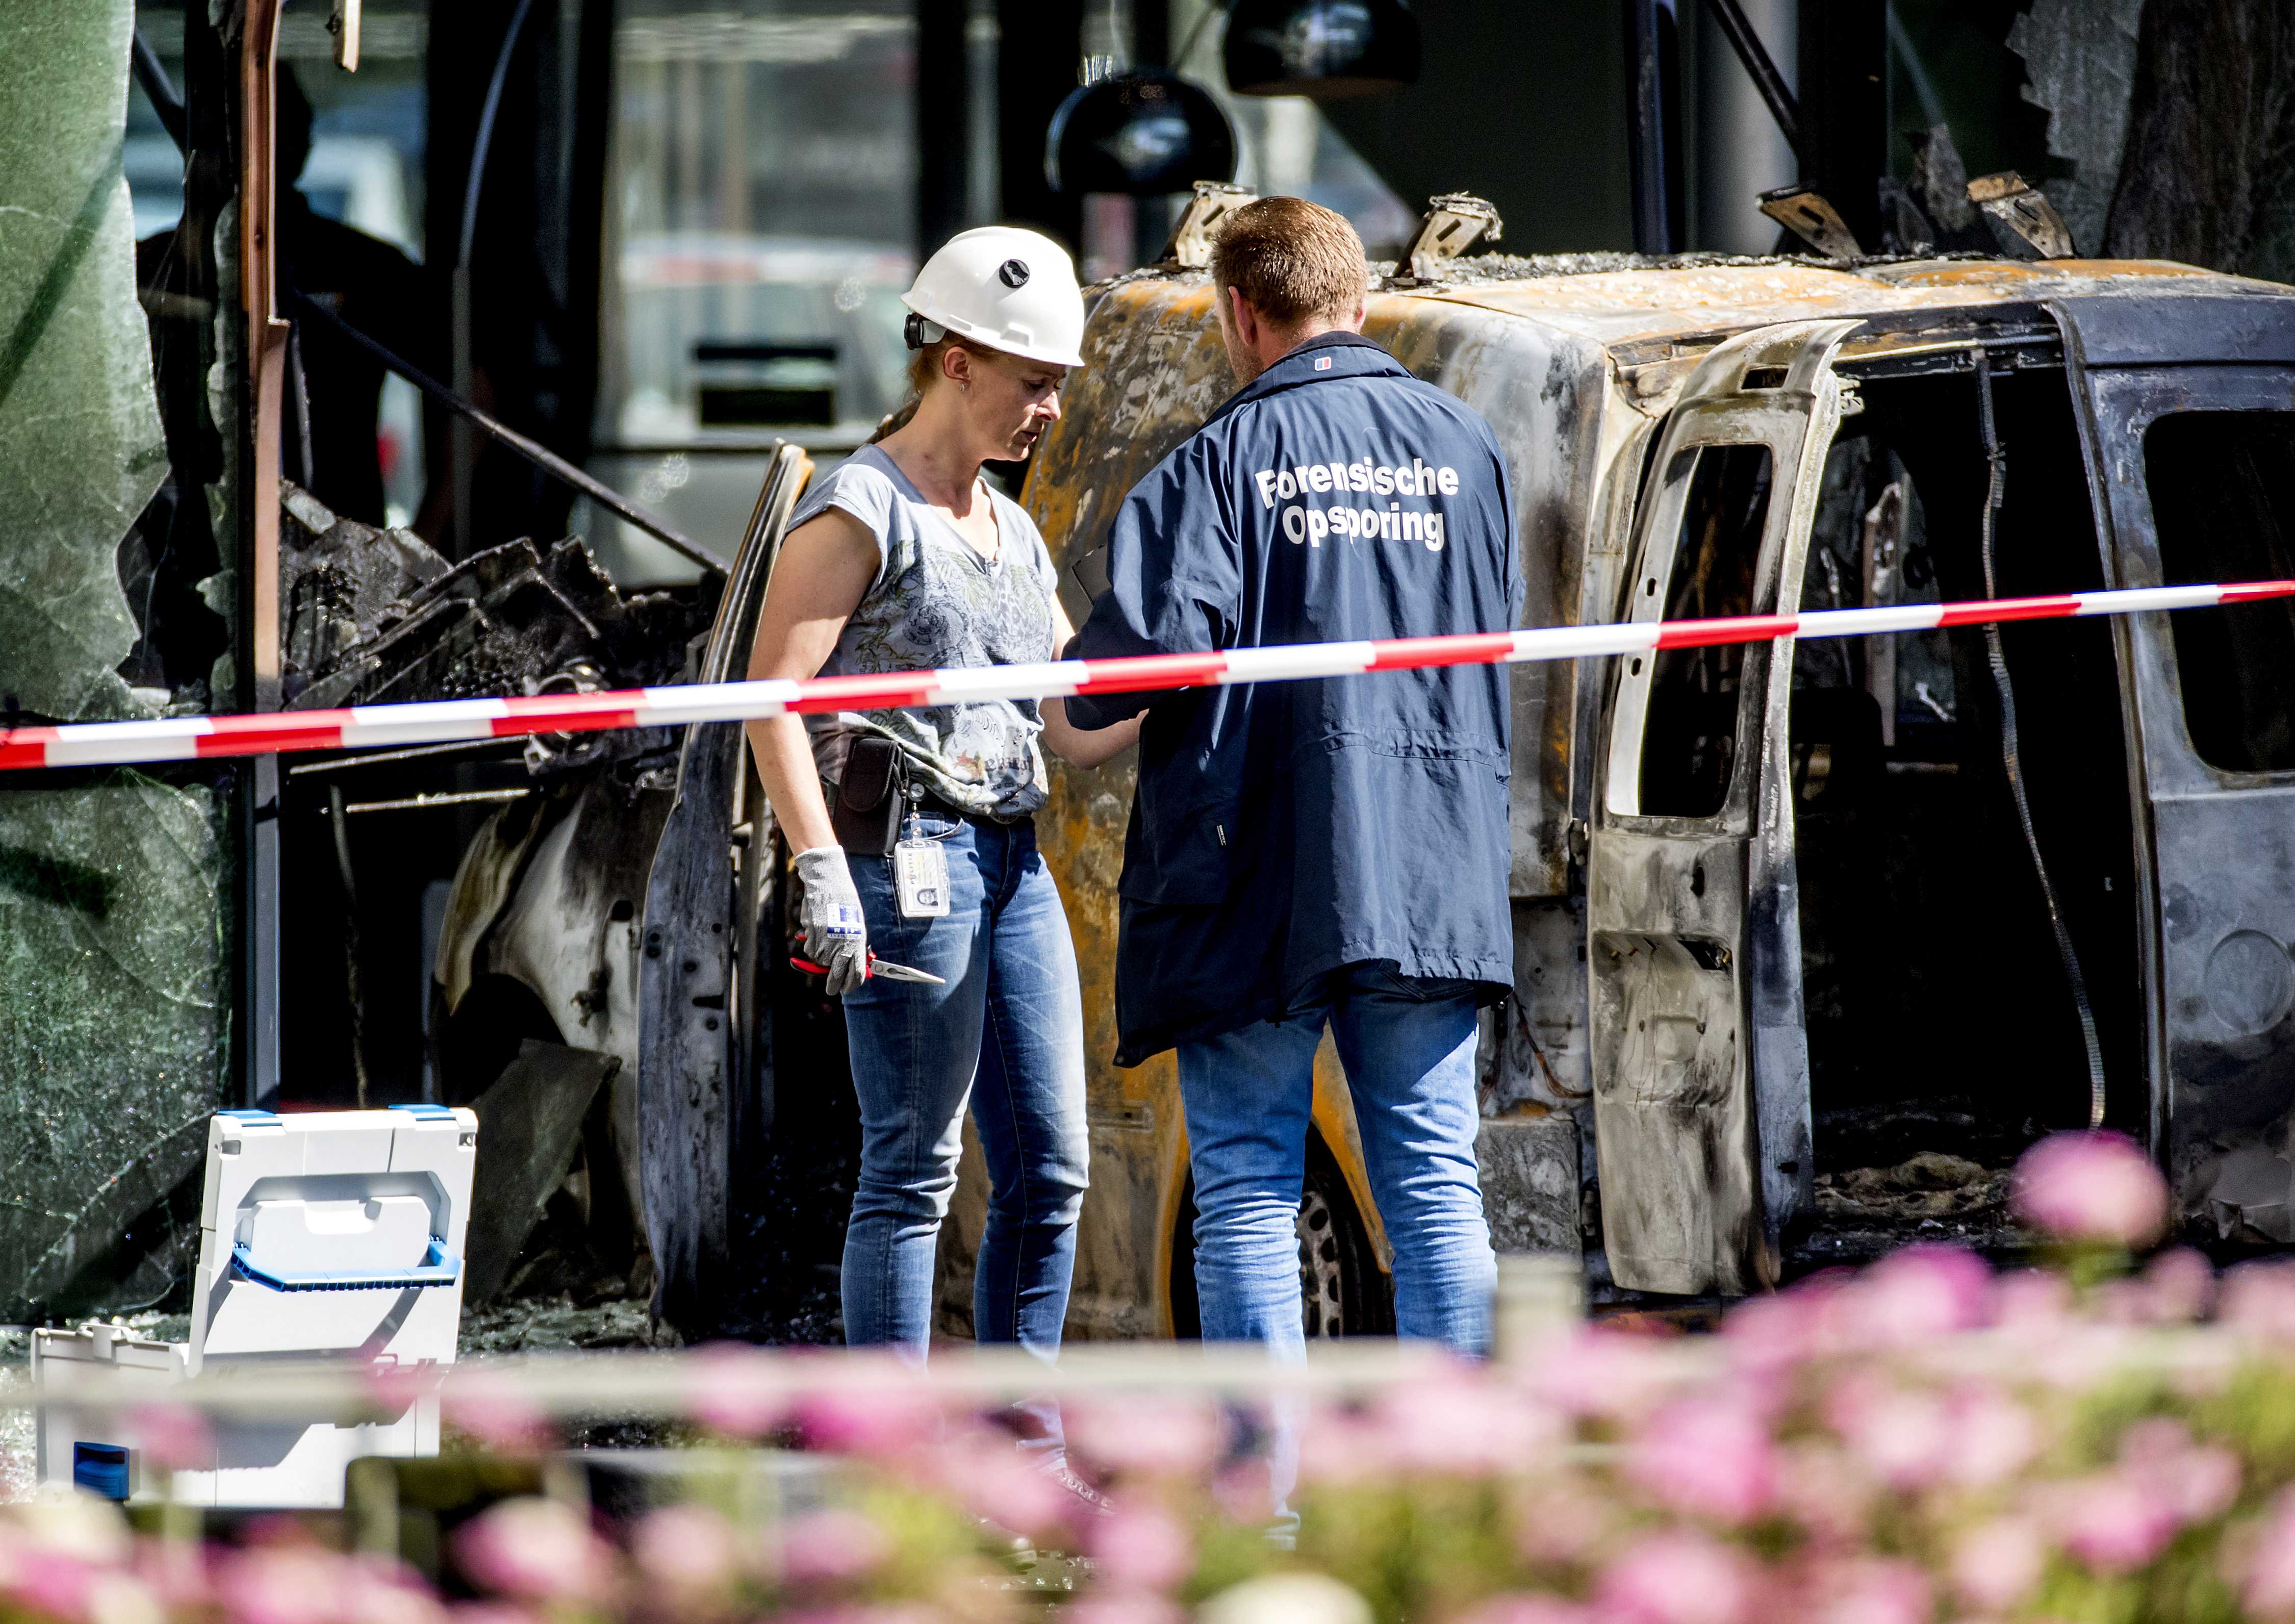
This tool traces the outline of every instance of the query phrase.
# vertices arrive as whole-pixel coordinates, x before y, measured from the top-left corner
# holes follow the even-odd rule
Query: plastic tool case
[[[380,1110],[282,1114],[260,1110],[225,1112],[211,1119],[201,1211],[201,1244],[188,1342],[152,1342],[103,1324],[35,1335],[33,1375],[67,1396],[74,1375],[99,1367],[139,1373],[159,1400],[174,1382],[208,1368],[339,1361],[364,1367],[451,1365],[455,1356],[461,1300],[462,1252],[476,1159],[477,1118],[470,1110],[410,1105]],[[213,1465],[176,1472],[173,1489],[178,1499],[216,1506],[323,1507],[341,1505],[347,1463],[363,1455],[415,1456],[437,1452],[437,1400],[424,1397],[389,1423],[314,1413],[213,1419]],[[129,1451],[123,1474],[118,1451],[131,1441],[118,1413],[71,1404],[66,1396],[43,1407],[38,1431],[38,1479],[108,1493],[159,1494],[167,1486]]]

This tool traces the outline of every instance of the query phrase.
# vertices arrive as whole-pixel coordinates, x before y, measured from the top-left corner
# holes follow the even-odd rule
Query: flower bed
[[[2035,1149],[2018,1175],[2019,1210],[2057,1240],[2054,1269],[1998,1275],[1968,1253],[1924,1248],[1738,1307],[1714,1338],[1664,1340],[1589,1329],[1496,1364],[1388,1385],[1360,1402],[1286,1400],[1255,1418],[1186,1391],[1090,1397],[1066,1406],[1071,1455],[1113,1503],[1106,1516],[1020,1457],[1002,1422],[913,1391],[790,1398],[785,1356],[721,1350],[693,1356],[690,1419],[730,1439],[785,1441],[841,1457],[850,1489],[827,1506],[772,1522],[689,1503],[611,1529],[552,1499],[511,1499],[465,1523],[451,1542],[450,1600],[397,1563],[332,1554],[292,1523],[234,1551],[131,1537],[111,1509],[86,1500],[8,1507],[0,1522],[0,1618],[71,1624],[520,1624],[535,1621],[988,1620],[1039,1608],[1041,1592],[1012,1584],[1008,1530],[1090,1559],[1086,1578],[1058,1609],[1077,1624],[1403,1620],[1499,1624],[1923,1624],[1932,1620],[2216,1620],[2295,1619],[2295,1265],[2249,1265],[2221,1281],[2197,1253],[2174,1250],[2134,1265],[2166,1220],[2166,1190],[2135,1147],[2104,1136],[2065,1136]],[[543,1423],[513,1391],[463,1383],[453,1415],[473,1438],[530,1448]],[[1295,1536],[1273,1503],[1288,1469],[1296,1440]]]

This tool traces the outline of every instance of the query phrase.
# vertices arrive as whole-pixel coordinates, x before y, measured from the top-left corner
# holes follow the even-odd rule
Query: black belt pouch
[[[831,811],[832,827],[841,847],[848,853],[888,856],[897,841],[904,801],[900,747],[894,740],[876,735],[862,735],[852,739]]]

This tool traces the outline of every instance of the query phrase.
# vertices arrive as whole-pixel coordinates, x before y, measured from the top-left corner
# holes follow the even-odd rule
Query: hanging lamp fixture
[[[1238,95],[1295,95],[1331,99],[1388,90],[1417,81],[1422,61],[1420,28],[1406,0],[1233,0],[1222,53],[1229,88]]]
[[[1207,92],[1172,72],[1148,69],[1109,73],[1105,59],[1097,59],[1087,69],[1087,80],[1066,98],[1054,115],[1047,136],[1046,179],[1063,196],[1100,192],[1145,197],[1186,192],[1200,180],[1232,181],[1238,155],[1235,135],[1226,116]]]

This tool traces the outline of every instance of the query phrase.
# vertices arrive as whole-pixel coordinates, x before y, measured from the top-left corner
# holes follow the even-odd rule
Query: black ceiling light
[[[1224,113],[1206,91],[1169,72],[1143,70],[1114,74],[1077,87],[1056,111],[1048,133],[1046,175],[1053,190],[1065,195],[1102,192],[1149,196],[1187,192],[1198,180],[1232,181],[1237,160],[1235,135]]]
[[[1235,0],[1226,30],[1223,57],[1229,88],[1236,94],[1334,98],[1389,89],[1417,81],[1422,62],[1418,22],[1404,0]]]

